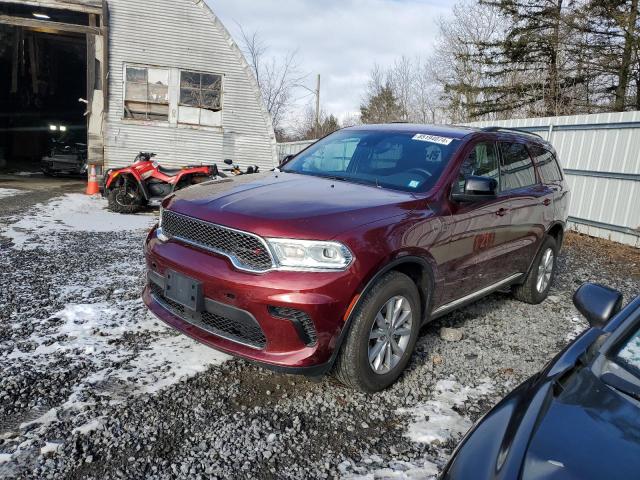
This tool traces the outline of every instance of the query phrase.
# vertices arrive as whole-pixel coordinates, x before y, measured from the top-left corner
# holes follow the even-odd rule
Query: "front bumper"
[[[273,271],[262,274],[253,274],[236,270],[227,258],[174,241],[162,242],[157,239],[154,228],[150,233],[145,244],[145,253],[148,271],[148,283],[143,294],[143,301],[155,315],[166,323],[200,342],[219,350],[280,370],[317,376],[329,369],[344,325],[346,313],[356,293],[358,282],[350,270],[339,272],[303,272]],[[201,282],[204,301],[202,312],[193,312],[178,305],[174,305],[163,296],[163,283],[169,269]],[[235,320],[242,325],[230,328],[218,317]]]

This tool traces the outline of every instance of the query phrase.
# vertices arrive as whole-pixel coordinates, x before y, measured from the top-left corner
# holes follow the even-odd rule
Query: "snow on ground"
[[[421,444],[431,444],[435,446],[441,446],[446,444],[451,440],[457,442],[472,427],[473,423],[470,418],[458,412],[464,410],[465,404],[472,402],[492,394],[495,390],[495,384],[490,378],[480,379],[480,384],[474,387],[465,386],[451,378],[438,380],[433,389],[433,398],[414,407],[398,409],[397,414],[410,417],[405,435],[413,442]],[[425,457],[417,461],[391,461],[387,466],[370,470],[364,474],[346,474],[347,470],[353,467],[349,462],[345,462],[339,467],[345,474],[342,478],[353,480],[393,479],[406,480],[435,480],[440,470],[437,464]],[[380,459],[374,455],[364,463],[374,464],[379,463]]]
[[[483,379],[481,384],[474,388],[466,387],[451,379],[438,380],[434,388],[435,394],[433,399],[411,408],[400,409],[399,412],[413,416],[413,422],[409,425],[407,435],[412,441],[420,443],[438,443],[442,444],[452,438],[459,439],[472,425],[471,420],[455,411],[461,407],[472,397],[476,398],[490,394],[494,388],[490,379]]]
[[[141,244],[147,230],[155,221],[155,214],[124,215],[107,212],[105,200],[80,194],[68,194],[33,207],[12,224],[0,228],[0,235],[12,239],[15,253],[25,256],[24,275],[29,275],[29,270],[42,270],[50,298],[31,310],[22,308],[19,301],[10,309],[7,321],[0,321],[0,327],[9,333],[0,344],[0,370],[40,371],[45,377],[54,376],[63,368],[74,371],[68,391],[53,405],[34,406],[30,413],[15,415],[13,421],[0,426],[5,439],[15,438],[14,446],[0,455],[0,463],[8,464],[14,459],[37,452],[43,455],[57,451],[59,445],[52,441],[41,447],[37,441],[57,422],[74,418],[72,434],[86,434],[102,427],[101,418],[92,418],[91,407],[99,401],[116,404],[141,394],[155,394],[164,388],[225,361],[228,357],[170,329],[148,312],[140,297],[144,279],[144,263],[141,253]],[[99,271],[92,271],[91,257],[82,247],[89,243],[100,245],[99,235],[105,236],[102,255],[111,256],[113,261],[102,262]],[[7,298],[12,303],[30,292],[21,292],[22,285],[18,281]],[[57,311],[42,315],[52,305],[60,305]],[[60,265],[57,257],[68,264]]]
[[[23,194],[28,192],[24,190],[23,190],[0,187],[0,199],[13,196]]]
[[[565,339],[568,342],[572,341],[578,337],[581,333],[589,327],[588,321],[581,316],[574,316],[569,319],[569,323],[572,329],[566,334]]]
[[[53,239],[47,238],[46,244],[38,242],[38,238],[42,233],[50,237],[53,232],[105,232],[147,229],[156,221],[155,215],[146,214],[126,215],[111,212],[107,210],[107,200],[97,196],[89,196],[77,193],[72,193],[56,198],[45,204],[35,205],[28,214],[22,216],[2,234],[12,239],[15,248],[32,248],[41,247],[50,248]]]

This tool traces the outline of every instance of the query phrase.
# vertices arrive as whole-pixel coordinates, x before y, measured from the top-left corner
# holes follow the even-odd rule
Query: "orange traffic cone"
[[[95,165],[91,165],[86,192],[87,195],[93,195],[99,193],[99,185],[97,179],[96,170]]]

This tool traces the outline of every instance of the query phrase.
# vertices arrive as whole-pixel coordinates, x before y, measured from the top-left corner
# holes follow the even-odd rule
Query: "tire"
[[[355,312],[350,329],[341,347],[334,370],[335,377],[346,386],[370,393],[382,390],[396,381],[410,360],[418,335],[422,316],[420,298],[416,285],[407,275],[393,271],[382,276],[367,293]],[[369,354],[384,350],[391,351],[391,345],[388,340],[389,336],[379,328],[380,324],[376,319],[379,313],[385,318],[387,304],[398,306],[398,298],[402,309],[396,318],[400,319],[405,316],[408,306],[410,319],[404,322],[397,331],[404,331],[405,335],[391,335],[397,348],[404,346],[400,355],[385,354],[381,363],[376,360],[373,366],[369,360]],[[380,342],[386,342],[389,346],[380,348]],[[379,372],[374,368],[377,361]],[[376,334],[379,338],[370,338]],[[374,355],[375,360],[380,356]]]
[[[118,186],[109,190],[107,195],[108,201],[108,208],[113,212],[125,214],[132,214],[141,210],[143,206],[140,201],[139,196],[131,203],[122,202],[122,196],[126,194],[126,188],[123,186]]]
[[[557,244],[554,238],[547,235],[544,240],[529,271],[525,280],[522,284],[514,286],[512,289],[513,296],[520,301],[531,304],[538,304],[545,300],[555,277],[557,261]],[[546,280],[541,280],[539,276],[543,274],[543,270],[546,275]],[[551,264],[549,266],[549,259],[548,255],[551,255],[550,260]]]

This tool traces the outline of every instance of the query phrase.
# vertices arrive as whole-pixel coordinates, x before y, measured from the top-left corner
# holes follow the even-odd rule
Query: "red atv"
[[[216,165],[207,165],[191,166],[175,169],[164,168],[155,161],[150,160],[156,155],[152,153],[142,152],[137,155],[133,164],[125,168],[108,170],[104,175],[102,194],[108,198],[108,205],[110,210],[120,213],[134,213],[147,206],[158,206],[164,197],[175,191],[198,183],[223,177],[219,172]]]

